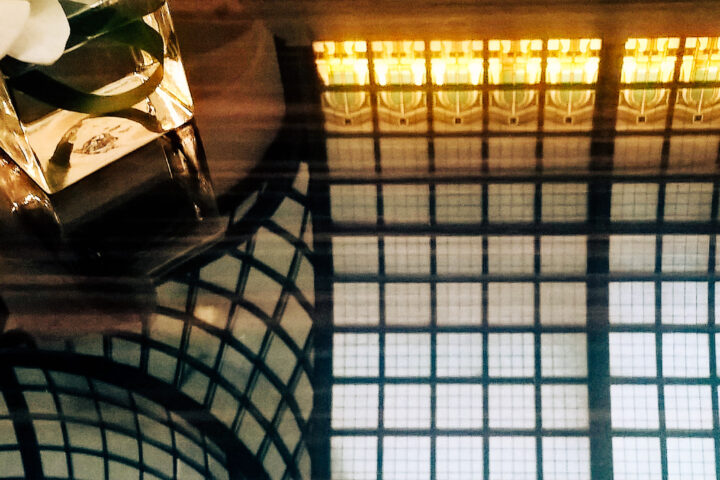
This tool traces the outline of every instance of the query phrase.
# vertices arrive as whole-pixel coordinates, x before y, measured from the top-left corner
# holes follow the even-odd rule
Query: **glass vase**
[[[193,106],[167,4],[156,0],[104,0],[90,4],[78,1],[60,0],[71,26],[71,35],[64,55],[51,66],[28,65],[7,57],[0,62],[0,146],[46,193],[53,194],[62,190],[163,135],[189,122],[193,116]]]

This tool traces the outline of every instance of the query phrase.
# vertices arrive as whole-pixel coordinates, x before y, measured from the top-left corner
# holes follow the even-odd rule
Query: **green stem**
[[[54,107],[77,112],[100,115],[130,108],[148,96],[157,88],[163,77],[164,42],[160,34],[141,20],[143,16],[156,10],[164,4],[164,0],[121,0],[109,6],[85,10],[68,16],[71,27],[71,37],[66,50],[76,48],[91,39],[102,35],[105,40],[144,51],[156,61],[157,65],[152,74],[140,85],[123,93],[111,95],[99,95],[79,90],[55,79],[34,66],[7,57],[0,62],[0,68],[8,77],[7,82],[9,86]]]

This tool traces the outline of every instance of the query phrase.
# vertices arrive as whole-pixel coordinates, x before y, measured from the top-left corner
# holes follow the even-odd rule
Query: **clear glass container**
[[[64,54],[54,65],[45,67],[23,64],[7,57],[0,64],[0,146],[48,195],[56,193],[168,132],[185,124],[193,118],[193,106],[167,4],[156,0],[126,0],[76,1],[60,0],[71,24],[71,36]],[[50,79],[48,85],[27,80],[39,74],[44,80]],[[70,95],[62,95],[63,86],[74,89]],[[144,11],[157,7],[153,12]]]

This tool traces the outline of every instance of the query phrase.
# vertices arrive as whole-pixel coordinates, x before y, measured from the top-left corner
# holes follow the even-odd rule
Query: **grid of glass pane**
[[[382,235],[370,228],[360,236],[333,235],[332,242],[333,259],[340,256],[333,282],[334,309],[331,467],[334,478],[364,478],[382,473],[383,478],[531,478],[542,470],[550,478],[568,478],[567,471],[583,479],[589,476],[589,424],[585,326],[587,321],[585,282],[565,280],[565,276],[584,276],[587,269],[587,235],[497,235],[447,234],[444,227],[492,225],[534,221],[544,208],[535,201],[535,195],[546,191],[551,198],[545,204],[546,222],[581,222],[585,216],[571,216],[564,199],[585,206],[588,185],[553,184],[547,191],[528,184],[462,185],[420,182],[413,186],[404,182],[363,190],[383,205],[398,203],[387,194],[408,193],[415,205],[429,206],[430,224],[439,228],[418,234],[378,218],[378,227],[390,228]],[[372,252],[377,258],[346,262],[353,247],[344,247],[348,238],[362,238],[360,252]],[[342,229],[354,222],[333,218],[336,227]],[[356,441],[364,445],[356,456],[349,449]],[[403,218],[420,219],[408,210]],[[421,191],[428,197],[423,201],[416,197]],[[371,200],[358,200],[364,206]]]
[[[43,475],[49,478],[140,478],[141,474],[164,479],[178,478],[199,479],[208,478],[229,479],[227,452],[212,440],[212,436],[193,426],[183,417],[139,393],[90,377],[49,369],[8,367],[19,387],[12,395],[21,395],[27,407],[23,420],[37,440],[38,451]],[[10,410],[3,403],[0,413],[0,428],[3,434],[3,477],[23,476],[22,463],[19,459],[19,448]],[[14,411],[15,421],[20,413]]]
[[[716,479],[716,465],[713,433],[717,427],[717,404],[713,404],[713,388],[705,382],[715,370],[709,352],[714,340],[709,334],[711,299],[709,292],[712,282],[698,281],[691,277],[714,272],[715,260],[710,258],[712,239],[707,235],[673,233],[664,235],[610,236],[610,269],[617,272],[661,272],[654,280],[625,280],[609,282],[609,317],[611,325],[609,340],[609,361],[611,381],[611,420],[613,432],[613,466],[615,479],[692,478]],[[658,193],[664,188],[664,209],[659,210],[665,222],[708,220],[711,202],[711,183],[670,183],[664,185],[648,184],[613,184],[613,221],[654,221],[659,202]]]
[[[113,362],[136,369],[139,378],[146,376],[163,383],[219,421],[227,431],[245,446],[274,480],[310,477],[307,437],[313,401],[311,353],[313,346],[313,325],[315,297],[311,218],[307,193],[309,174],[307,164],[300,164],[292,187],[275,196],[281,201],[272,214],[263,218],[256,233],[211,249],[203,260],[176,269],[156,287],[158,306],[143,331],[108,336],[94,335],[81,337],[65,342],[48,342],[43,348],[104,357]],[[165,448],[151,440],[142,440],[142,459],[156,459],[154,475],[160,478],[211,478],[214,463],[201,460],[173,462],[173,447]],[[69,453],[66,465],[90,472],[88,478],[104,478],[99,469],[110,472],[110,478],[133,478],[121,462],[103,460],[104,450],[97,458],[85,450]],[[354,222],[366,207],[357,210],[355,200],[363,196],[363,190],[341,191],[336,213]],[[79,416],[96,415],[92,404],[61,395],[56,402],[58,411],[67,417],[69,408]],[[103,447],[98,435],[84,428],[81,421],[72,420],[79,425],[67,426],[69,440],[85,438],[93,442],[92,450]],[[63,466],[53,451],[43,454],[49,465],[57,465],[56,474],[62,478]],[[359,289],[353,289],[342,311],[351,317]],[[38,408],[52,405],[38,392],[29,392]],[[149,423],[149,435],[164,435],[162,427]],[[357,371],[365,364],[353,366],[349,357],[347,369]],[[109,435],[123,446],[124,437]],[[373,292],[366,289],[360,296],[372,296]],[[352,236],[345,245],[353,249]]]
[[[552,119],[556,91],[544,90],[545,104],[535,104],[527,69],[496,78],[496,71],[487,71],[478,90],[486,92],[485,116],[454,117],[458,137],[443,116],[438,85],[432,82],[432,45],[414,41],[411,46],[418,64],[428,67],[414,85],[433,99],[418,95],[418,119],[405,118],[391,127],[387,118],[379,119],[379,133],[369,123],[367,136],[378,136],[374,155],[380,176],[366,182],[384,185],[384,174],[400,175],[401,143],[407,145],[402,186],[414,179],[418,192],[428,190],[429,224],[403,232],[388,222],[367,233],[378,235],[378,259],[365,277],[378,283],[380,322],[368,329],[381,338],[399,334],[429,334],[430,372],[404,377],[388,377],[394,382],[431,386],[431,428],[411,432],[429,442],[428,454],[435,460],[429,471],[413,472],[419,478],[479,478],[590,478],[588,391],[588,349],[585,325],[608,317],[607,360],[611,386],[606,393],[612,405],[607,417],[613,428],[614,479],[676,479],[683,467],[689,478],[715,478],[712,432],[707,415],[692,415],[693,408],[717,410],[717,398],[707,392],[720,360],[710,358],[714,350],[714,285],[706,279],[714,275],[716,239],[693,223],[714,221],[713,181],[706,177],[674,179],[645,173],[712,164],[717,158],[717,139],[680,135],[668,136],[664,129],[673,106],[662,105],[649,116],[635,112],[634,97],[657,93],[652,90],[621,90],[616,130],[644,130],[648,135],[616,135],[611,169],[636,175],[595,181],[577,174],[583,168],[591,167],[591,137],[556,137],[548,132],[590,128],[576,117]],[[504,72],[507,65],[533,58],[533,45],[550,56],[536,71],[548,75],[553,41],[527,41],[521,55],[513,42],[503,42],[485,41],[482,65]],[[484,426],[446,432],[440,425],[453,424],[447,410],[449,392],[455,392],[455,405],[473,419],[478,408],[486,409]],[[386,291],[400,284],[426,284],[430,302],[397,302]],[[398,263],[398,238],[427,238],[427,244],[409,244],[405,256],[418,255]],[[379,111],[391,86],[371,80],[365,89],[376,92]],[[412,320],[422,310],[422,321],[388,321],[387,314],[398,317],[396,303],[403,304]],[[510,97],[528,100],[521,112],[509,114],[502,106]],[[379,460],[386,435],[405,438],[402,433],[381,428],[376,431]],[[460,386],[477,387],[483,401],[469,404]],[[365,273],[347,274],[335,268],[335,284],[349,283]],[[472,185],[465,176],[458,183],[446,182],[443,175],[468,173],[474,174]],[[570,179],[542,175],[570,167],[573,173]],[[368,62],[376,62],[387,50],[374,50],[368,43]],[[516,86],[505,95],[493,89],[498,82]],[[623,68],[623,83],[647,81],[628,77],[630,69]],[[606,292],[607,305],[597,305],[598,290]],[[607,201],[607,211],[597,211],[597,198]],[[451,471],[447,457],[464,463]],[[408,82],[392,87],[411,94]],[[387,345],[381,340],[380,357],[387,359]],[[413,358],[425,358],[425,342]],[[336,322],[336,331],[354,332]],[[470,462],[470,450],[483,461]],[[667,46],[685,39],[665,39]],[[382,371],[376,383],[387,382]],[[682,455],[691,448],[700,453]],[[693,160],[682,157],[692,150]]]

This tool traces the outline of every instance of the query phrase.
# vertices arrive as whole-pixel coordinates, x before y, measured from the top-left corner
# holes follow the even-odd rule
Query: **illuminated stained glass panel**
[[[433,93],[433,107],[434,127],[436,131],[448,132],[459,131],[480,131],[482,127],[482,91],[476,87],[482,84],[484,79],[484,73],[483,42],[478,40],[468,40],[464,41],[430,41],[432,84],[438,87]]]
[[[682,88],[678,90],[673,121],[674,128],[717,128],[720,123],[720,86],[709,87]],[[703,82],[718,82],[720,78],[720,37],[690,37],[685,39],[684,50],[681,62],[679,81],[688,83]]]
[[[328,132],[370,132],[373,128],[372,115],[374,102],[377,109],[377,131],[382,133],[423,134],[428,133],[428,108],[432,108],[432,131],[445,134],[483,131],[485,124],[490,131],[536,131],[539,127],[540,96],[544,96],[544,129],[550,131],[586,131],[591,129],[601,40],[589,38],[571,39],[557,38],[546,41],[538,39],[506,40],[430,40],[315,42],[313,46],[318,74],[325,88],[322,98]]]
[[[626,41],[620,81],[628,87],[621,90],[619,99],[617,130],[632,130],[663,129],[665,125],[669,102],[670,88],[666,86],[646,85],[656,83],[668,83],[673,80],[680,39],[676,37],[663,37],[659,38],[631,38]],[[634,88],[633,84],[647,84]]]
[[[367,43],[363,41],[347,41],[343,42],[315,42],[313,46],[318,74],[326,87],[347,86],[364,86],[369,84],[369,71],[367,55]],[[372,127],[371,116],[370,95],[368,91],[361,90],[336,90],[326,91],[322,96],[323,111],[326,119],[325,127],[329,131],[370,131]]]
[[[525,39],[521,40],[489,40],[488,45],[488,80],[491,85],[506,86],[530,86],[538,84],[541,79],[543,42],[538,39],[533,40]],[[490,122],[489,128],[495,130],[535,130],[537,126],[538,104],[538,93],[535,88],[499,88],[490,92],[489,116]]]
[[[545,73],[545,80],[548,85],[569,85],[576,84],[593,85],[597,80],[601,39],[550,39],[547,43],[547,61]],[[594,89],[554,89],[550,87],[546,92],[544,129],[549,131],[560,130],[589,130],[592,126],[592,118],[595,100],[595,94]]]
[[[425,42],[419,41],[403,40],[405,41],[375,41],[371,43],[372,57],[375,84],[379,87],[378,96],[378,115],[379,127],[381,131],[421,132],[427,130],[427,99],[426,94],[421,88],[426,82],[426,73]]]

